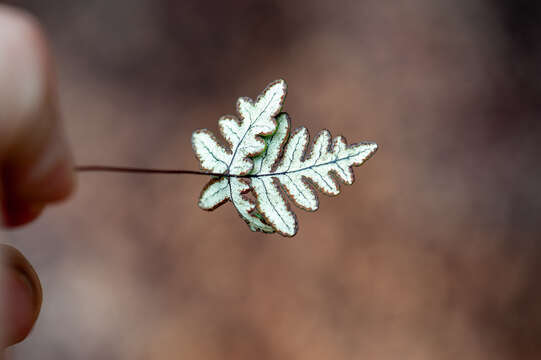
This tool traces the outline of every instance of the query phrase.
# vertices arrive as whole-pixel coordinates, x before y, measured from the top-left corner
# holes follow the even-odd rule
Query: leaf
[[[193,146],[204,170],[225,176],[214,178],[203,189],[198,205],[205,210],[212,210],[228,201],[232,201],[240,215],[248,224],[253,231],[277,232],[285,236],[294,236],[298,228],[297,218],[288,205],[287,196],[299,207],[308,211],[315,211],[318,207],[317,189],[328,195],[336,195],[340,193],[339,181],[345,184],[352,184],[354,180],[352,166],[359,166],[372,156],[377,150],[377,143],[362,142],[348,146],[344,137],[339,136],[332,139],[329,131],[323,130],[316,137],[309,151],[309,133],[304,127],[299,128],[290,137],[290,121],[288,115],[284,113],[277,114],[282,105],[286,86],[282,79],[271,84],[253,105],[249,100],[239,99],[240,124],[229,117],[220,118],[220,126],[222,134],[229,144],[231,149],[223,148],[207,130],[196,131],[192,139]],[[254,111],[261,116],[253,130],[245,122],[249,119],[254,119]],[[255,203],[244,195],[251,191],[255,194]],[[273,103],[280,94],[279,103]]]
[[[268,86],[255,102],[248,98],[240,98],[237,103],[237,109],[240,115],[239,119],[233,116],[225,116],[219,119],[220,132],[227,142],[228,147],[222,147],[211,132],[206,129],[195,131],[192,137],[193,148],[200,162],[202,169],[214,173],[239,176],[247,174],[252,170],[253,166],[252,158],[262,153],[265,149],[266,144],[261,136],[273,134],[276,129],[276,121],[274,117],[280,110],[286,95],[286,84],[284,80],[277,80]],[[265,224],[257,217],[251,214],[256,206],[242,195],[251,189],[244,179],[235,177],[224,177],[211,180],[204,188],[200,198],[199,205],[202,209],[212,210],[229,200],[233,202],[242,218],[255,230],[273,232],[272,228]]]
[[[257,199],[257,210],[274,229],[283,235],[292,236],[297,233],[297,221],[295,215],[289,207],[284,192],[299,207],[308,211],[314,211],[318,209],[318,199],[314,187],[328,195],[338,195],[340,191],[338,180],[345,184],[353,184],[354,178],[351,166],[359,166],[374,154],[377,149],[377,144],[367,142],[355,144],[348,146],[344,137],[338,135],[331,143],[331,136],[328,130],[323,130],[317,135],[311,150],[307,152],[309,141],[308,131],[304,127],[297,129],[293,135],[288,140],[290,122],[287,114],[280,114],[277,119],[278,123],[278,128],[276,132],[268,141],[268,148],[265,154],[254,160],[254,169],[252,173],[252,187]],[[284,153],[280,156],[282,148],[286,141]]]

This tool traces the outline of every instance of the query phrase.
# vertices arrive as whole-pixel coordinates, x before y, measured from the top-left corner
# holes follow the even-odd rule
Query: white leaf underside
[[[290,136],[290,121],[288,115],[284,113],[278,114],[282,106],[286,92],[286,83],[282,80],[277,80],[269,85],[255,103],[245,98],[239,99],[237,107],[241,116],[240,122],[231,116],[222,117],[219,121],[221,133],[228,143],[229,148],[222,147],[209,130],[197,130],[192,137],[192,144],[203,169],[213,173],[231,175],[213,179],[206,185],[200,196],[199,205],[202,209],[212,210],[228,201],[232,202],[240,215],[253,231],[276,232],[286,236],[292,236],[296,234],[298,226],[295,214],[291,211],[285,193],[300,208],[314,212],[318,207],[318,199],[314,187],[329,195],[336,195],[340,192],[338,180],[346,184],[353,184],[354,177],[351,167],[360,165],[373,155],[377,149],[376,143],[360,143],[347,146],[345,138],[338,136],[332,140],[329,132],[325,129],[317,135],[309,153],[309,134],[305,128],[299,128]],[[253,190],[256,199],[255,203],[243,194]]]

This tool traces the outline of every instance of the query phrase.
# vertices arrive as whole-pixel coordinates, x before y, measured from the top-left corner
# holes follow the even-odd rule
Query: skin
[[[64,135],[60,119],[57,99],[56,84],[52,61],[42,29],[36,20],[22,11],[0,5],[0,210],[3,231],[10,230],[32,222],[51,204],[66,199],[73,191],[75,184],[72,157]],[[30,264],[19,251],[8,245],[0,244],[0,359],[4,349],[23,340],[30,332],[38,316],[42,300],[42,291],[38,277]]]

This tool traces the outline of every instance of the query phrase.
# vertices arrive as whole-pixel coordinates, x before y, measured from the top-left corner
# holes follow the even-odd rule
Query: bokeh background
[[[116,174],[80,174],[77,194],[68,202],[48,210],[38,222],[22,230],[0,234],[0,239],[21,248],[40,274],[45,294],[41,316],[30,338],[10,351],[12,359],[484,359],[539,359],[541,355],[541,232],[540,227],[541,89],[541,3],[535,1],[441,0],[286,1],[114,0],[20,0],[7,2],[28,9],[43,22],[56,56],[65,125],[78,163],[198,169],[190,144],[191,132],[201,127],[216,131],[218,116],[233,112],[237,96],[255,96],[271,81],[282,76],[290,84],[285,110],[291,114],[294,127],[307,126],[313,133],[325,127],[354,141],[371,140],[381,144],[377,155],[356,171],[356,183],[333,200],[321,194],[321,208],[315,214],[296,210],[301,229],[294,239],[251,233],[229,203],[210,214],[197,208],[197,198],[207,179],[193,176],[147,176]]]

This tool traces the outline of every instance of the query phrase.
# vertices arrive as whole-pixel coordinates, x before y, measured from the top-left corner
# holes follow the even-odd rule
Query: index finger
[[[35,218],[46,204],[63,199],[70,194],[74,186],[72,158],[63,131],[60,120],[55,79],[50,52],[41,27],[35,19],[27,14],[6,6],[0,6],[0,182],[1,186],[0,201],[2,205],[5,224],[9,226],[21,225]]]

